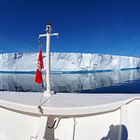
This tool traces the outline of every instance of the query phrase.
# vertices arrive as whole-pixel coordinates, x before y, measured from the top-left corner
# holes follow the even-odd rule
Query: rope
[[[43,44],[42,43],[40,37],[38,40],[39,48],[42,47]]]

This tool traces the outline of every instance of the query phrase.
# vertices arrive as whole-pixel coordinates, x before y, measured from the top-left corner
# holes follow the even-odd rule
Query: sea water
[[[57,73],[51,74],[52,76],[52,90],[53,90],[58,93],[58,92],[73,93],[88,93],[92,94],[97,93],[101,94],[106,93],[111,93],[115,94],[120,93],[140,93],[140,69],[134,69],[132,70],[112,71],[100,72],[96,72],[90,73],[86,72],[82,73]],[[39,85],[35,83],[35,73],[15,73],[11,73],[5,72],[7,73],[0,73],[0,90],[3,91],[15,91],[30,92],[28,91],[35,92],[43,92],[45,88],[44,84]],[[45,74],[43,74],[43,78],[45,82]]]

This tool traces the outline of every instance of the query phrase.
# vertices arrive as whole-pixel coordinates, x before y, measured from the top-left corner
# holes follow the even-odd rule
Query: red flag
[[[42,75],[42,68],[44,68],[43,60],[42,53],[42,48],[40,48],[40,50],[38,60],[38,67],[37,68],[35,81],[36,83],[41,84],[43,82]]]

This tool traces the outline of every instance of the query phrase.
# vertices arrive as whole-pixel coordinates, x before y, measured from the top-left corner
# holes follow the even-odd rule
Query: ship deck
[[[16,111],[17,112],[39,115],[43,114],[43,115],[64,116],[77,116],[86,115],[101,114],[103,113],[112,111],[117,109],[126,104],[130,103],[131,101],[140,99],[140,94],[90,94],[62,93],[58,93],[48,98],[45,96],[39,93],[27,92],[29,93],[23,92],[8,92],[4,91],[3,93],[1,90],[0,95],[0,106],[7,109]],[[39,108],[38,108],[42,103],[41,107],[42,113]]]

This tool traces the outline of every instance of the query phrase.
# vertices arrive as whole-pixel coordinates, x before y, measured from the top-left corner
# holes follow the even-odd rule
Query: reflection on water
[[[42,86],[38,85],[34,82],[34,79],[35,75],[33,74],[0,74],[0,90],[5,91],[5,90],[12,91],[40,91],[42,90]]]
[[[110,91],[116,92],[129,92],[129,87],[133,86],[133,91],[131,92],[135,92],[134,89],[134,86],[136,86],[137,92],[140,92],[140,88],[137,87],[139,87],[137,84],[132,84],[135,82],[130,82],[132,81],[140,79],[140,72],[137,68],[136,70],[127,70],[123,71],[105,72],[96,73],[78,74],[52,74],[52,78],[53,88],[56,92],[77,92],[81,93],[86,92],[112,92]],[[14,91],[34,91],[32,92],[39,91],[43,91],[43,89],[41,85],[38,85],[34,82],[35,74],[0,74],[0,90],[5,91],[3,90]],[[124,90],[126,87],[126,91]],[[113,90],[111,89],[116,88]]]

